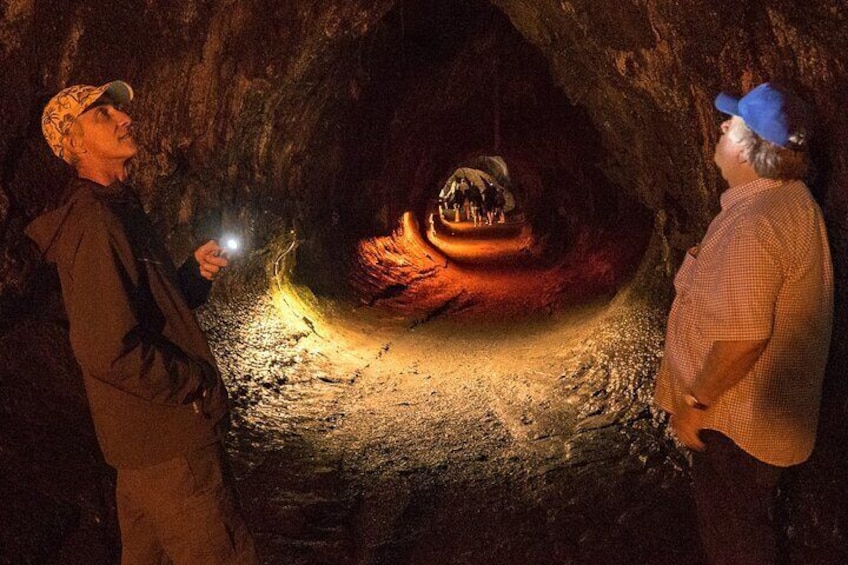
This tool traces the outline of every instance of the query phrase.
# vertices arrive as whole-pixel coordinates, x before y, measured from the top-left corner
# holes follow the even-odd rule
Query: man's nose
[[[117,122],[119,126],[128,126],[132,124],[132,119],[129,114],[121,110],[114,109],[114,118]]]

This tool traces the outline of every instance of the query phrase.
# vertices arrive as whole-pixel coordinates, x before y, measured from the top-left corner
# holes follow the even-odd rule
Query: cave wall
[[[0,139],[0,226],[4,234],[0,265],[0,304],[10,309],[10,297],[26,291],[27,258],[21,254],[20,225],[59,199],[68,171],[45,151],[37,120],[45,100],[67,83],[125,78],[140,93],[134,106],[142,148],[134,179],[177,253],[187,253],[186,234],[199,238],[231,225],[244,227],[260,246],[273,239],[283,225],[297,223],[308,241],[336,208],[346,208],[358,190],[366,194],[386,225],[409,205],[409,180],[355,186],[369,176],[351,169],[351,113],[375,86],[374,58],[407,56],[387,49],[386,44],[397,46],[398,29],[410,29],[428,3],[349,2],[342,5],[249,0],[168,2],[121,0],[102,7],[80,0],[56,4],[35,0],[3,0],[1,28],[4,93]],[[836,250],[844,249],[845,194],[830,188],[845,184],[845,122],[842,116],[845,46],[845,7],[837,0],[818,0],[801,8],[790,2],[774,0],[719,6],[707,1],[543,2],[497,0],[492,2],[549,61],[551,76],[578,111],[587,114],[602,143],[602,169],[612,182],[667,220],[662,232],[676,251],[698,239],[715,210],[721,184],[711,160],[719,120],[710,103],[718,89],[741,91],[765,79],[781,80],[796,88],[818,107],[822,118],[819,155],[822,169],[817,189],[827,207]],[[422,135],[422,116],[433,108],[411,89],[396,95],[397,106],[384,109],[396,128],[382,139],[358,140],[374,146],[403,144],[402,136]],[[404,176],[441,165],[424,153],[404,159]],[[439,91],[440,100],[463,98]]]
[[[792,2],[768,1],[718,4],[706,1],[669,2],[651,1],[566,1],[551,3],[495,0],[525,37],[550,58],[552,73],[573,102],[586,108],[604,139],[609,160],[604,169],[620,186],[634,191],[654,210],[665,209],[677,220],[680,231],[701,232],[718,205],[716,196],[724,185],[712,164],[712,149],[718,137],[719,119],[711,104],[718,90],[740,93],[765,80],[776,80],[791,86],[817,107],[820,119],[819,158],[825,168],[838,173],[819,180],[823,188],[844,185],[846,120],[838,110],[845,103],[845,49],[848,36],[843,29],[848,12],[841,1],[817,1],[800,6]],[[844,194],[829,189],[825,204],[844,210]]]
[[[141,152],[134,167],[133,180],[176,256],[184,255],[197,241],[226,229],[242,228],[257,250],[271,250],[291,227],[304,241],[301,252],[320,265],[334,209],[368,194],[360,213],[385,225],[411,201],[406,188],[443,174],[449,166],[426,152],[390,154],[404,133],[416,134],[427,116],[426,95],[397,90],[378,114],[389,125],[385,139],[360,139],[368,146],[357,153],[348,138],[360,100],[379,91],[372,57],[393,43],[415,10],[393,0],[353,0],[345,2],[246,0],[118,0],[104,4],[83,0],[1,0],[0,5],[0,327],[0,385],[4,396],[12,395],[10,355],[20,355],[21,333],[54,335],[49,321],[30,326],[40,310],[55,308],[40,280],[40,266],[21,232],[28,220],[59,203],[69,173],[48,151],[40,133],[40,112],[48,98],[67,84],[125,79],[137,90],[134,109]],[[681,251],[699,239],[715,210],[723,184],[712,164],[712,148],[719,134],[712,99],[719,89],[741,92],[766,79],[787,82],[817,107],[821,123],[815,152],[820,167],[813,188],[826,212],[837,274],[837,321],[823,407],[822,442],[811,464],[794,477],[801,501],[797,523],[815,525],[796,533],[799,547],[844,548],[845,513],[824,500],[844,498],[845,415],[848,392],[842,372],[846,359],[845,289],[848,204],[848,116],[844,110],[848,96],[848,8],[842,0],[753,0],[746,2],[634,0],[491,0],[545,59],[556,85],[594,129],[607,181],[656,213],[657,239],[667,247],[664,268],[640,270],[666,288]],[[407,178],[386,179],[379,170],[354,168],[349,161],[363,155],[378,155]],[[4,436],[4,449],[22,447]],[[258,270],[268,255],[257,254]]]

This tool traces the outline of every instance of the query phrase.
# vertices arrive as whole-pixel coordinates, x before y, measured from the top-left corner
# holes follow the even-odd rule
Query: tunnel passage
[[[601,165],[608,160],[594,125],[579,105],[574,105],[554,83],[547,60],[515,28],[502,11],[482,0],[469,2],[403,2],[395,6],[359,41],[354,73],[368,76],[367,87],[356,93],[338,128],[331,182],[336,190],[319,197],[327,198],[314,218],[321,249],[336,253],[319,261],[318,254],[304,257],[295,274],[320,294],[348,287],[358,302],[415,315],[458,310],[479,312],[513,310],[531,314],[613,291],[631,274],[642,258],[652,226],[650,213],[626,190],[610,182]],[[507,242],[494,230],[478,233],[479,246],[465,244],[460,257],[428,239],[435,196],[450,170],[484,160],[486,155],[496,155],[508,165],[512,187],[525,229],[516,229]],[[464,242],[449,229],[442,231],[442,241],[453,238],[455,248]],[[528,301],[528,285],[537,287],[538,305]],[[504,285],[514,287],[513,294],[486,291]],[[497,242],[511,249],[498,258]],[[446,265],[460,263],[459,273]]]
[[[240,227],[249,247],[219,287],[204,322],[234,395],[236,447],[254,515],[268,546],[327,549],[291,525],[331,517],[351,499],[332,498],[347,479],[376,498],[370,513],[331,529],[382,563],[451,562],[447,559],[409,559],[418,536],[433,532],[431,551],[473,548],[481,563],[562,561],[607,562],[628,554],[637,563],[693,561],[668,552],[697,546],[685,509],[685,461],[675,460],[649,403],[673,273],[687,247],[697,242],[715,211],[723,184],[711,163],[717,125],[711,101],[719,89],[742,93],[763,80],[783,79],[816,105],[822,118],[824,174],[818,184],[833,241],[840,313],[845,305],[846,193],[846,6],[842,0],[753,0],[743,6],[704,1],[508,0],[478,2],[234,0],[122,0],[96,5],[90,0],[6,0],[0,17],[4,94],[0,103],[0,361],[2,463],[0,561],[112,563],[118,545],[109,471],[101,461],[56,298],[59,289],[28,251],[23,225],[59,202],[68,173],[45,149],[38,122],[45,99],[70,83],[127,79],[137,90],[135,114],[141,151],[133,171],[134,185],[177,260],[187,255],[198,240]],[[530,324],[512,327],[513,355],[494,355],[485,341],[433,371],[422,368],[444,340],[414,341],[438,323],[399,332],[368,359],[404,360],[375,375],[326,365],[333,339],[298,316],[282,321],[257,297],[293,257],[296,280],[314,290],[321,306],[338,293],[426,320],[443,312],[459,315],[468,294],[432,295],[425,283],[408,284],[429,269],[452,273],[425,243],[427,200],[450,172],[483,154],[507,159],[538,245],[522,264],[554,269],[584,242],[600,277],[604,264],[638,263],[649,231],[653,239],[634,283],[612,301],[625,315],[604,326],[578,315],[566,329],[599,329],[574,347],[574,337],[551,331],[527,337]],[[821,426],[823,443],[811,465],[795,474],[799,506],[790,518],[792,551],[800,562],[843,563],[845,554],[845,481],[845,316],[838,316]],[[513,520],[463,538],[460,513],[478,519],[492,504]],[[302,507],[288,504],[283,487],[293,475],[306,485]],[[308,465],[334,441],[350,450],[317,469]],[[248,420],[284,436],[282,448],[243,424]],[[355,530],[357,524],[398,525],[384,536]],[[550,406],[566,404],[572,412],[564,423],[551,417]],[[308,562],[350,562],[344,545],[334,560],[323,555]],[[499,276],[492,265],[476,271],[482,284]],[[473,341],[476,326],[468,323],[456,334]],[[525,363],[528,343],[539,348],[532,367]],[[488,375],[504,375],[495,391],[483,383]],[[310,499],[317,485],[332,503]],[[564,438],[562,429],[575,424],[577,436]],[[579,286],[595,291],[597,275]]]

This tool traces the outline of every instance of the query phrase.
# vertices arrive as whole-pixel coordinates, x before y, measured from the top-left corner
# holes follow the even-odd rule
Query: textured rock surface
[[[0,546],[40,563],[48,556],[74,563],[75,547],[93,547],[83,562],[99,562],[114,551],[109,472],[99,460],[66,345],[55,290],[21,232],[28,221],[59,202],[69,173],[49,154],[40,135],[39,113],[47,99],[66,84],[127,79],[139,95],[134,108],[142,151],[134,167],[135,184],[177,258],[186,254],[194,243],[225,230],[242,230],[253,248],[246,284],[262,284],[294,228],[299,241],[297,277],[325,294],[334,290],[339,243],[388,232],[405,209],[423,211],[430,196],[422,187],[438,183],[462,159],[499,148],[527,190],[525,203],[539,226],[554,231],[561,226],[550,210],[569,204],[600,216],[643,208],[655,218],[651,248],[638,275],[635,297],[661,309],[667,305],[670,279],[681,251],[700,237],[715,210],[722,183],[711,163],[718,121],[710,101],[719,89],[741,92],[766,79],[787,82],[817,106],[820,120],[816,154],[820,169],[813,187],[826,213],[838,279],[836,324],[819,443],[811,463],[791,473],[790,550],[796,562],[840,562],[846,553],[844,500],[846,491],[846,319],[844,315],[848,219],[848,8],[842,0],[752,0],[743,4],[697,0],[510,0],[439,2],[378,0],[341,2],[246,0],[118,0],[104,4],[86,0],[0,0],[0,395],[4,501]],[[634,353],[646,362],[615,396],[645,401],[652,352]],[[70,427],[80,432],[71,446],[52,443],[56,431]],[[569,178],[569,189],[556,186],[559,178]]]

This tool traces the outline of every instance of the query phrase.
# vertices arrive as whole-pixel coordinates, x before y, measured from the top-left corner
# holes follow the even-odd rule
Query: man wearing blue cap
[[[678,438],[693,451],[692,472],[701,538],[712,564],[773,564],[777,558],[776,533],[769,517],[781,469],[804,462],[810,455],[815,441],[822,382],[831,336],[833,300],[833,273],[825,226],[820,209],[801,179],[807,173],[810,118],[805,106],[792,92],[765,82],[740,99],[722,93],[716,98],[715,107],[731,117],[722,124],[714,159],[729,187],[721,196],[721,209],[700,244],[689,250],[674,280],[676,295],[668,321],[665,351],[654,396],[659,406],[671,414],[671,425]]]
[[[66,88],[51,99],[42,114],[42,131],[53,153],[73,167],[75,175],[66,204],[34,220],[26,230],[48,261],[57,266],[69,323],[70,342],[82,372],[97,437],[106,461],[117,469],[116,497],[122,544],[121,565],[257,565],[253,539],[237,507],[222,441],[228,409],[226,388],[192,309],[205,301],[213,278],[228,264],[217,243],[209,240],[176,270],[133,192],[126,184],[128,162],[138,151],[132,120],[123,107],[133,99],[133,90],[121,80],[98,86],[79,85]]]

